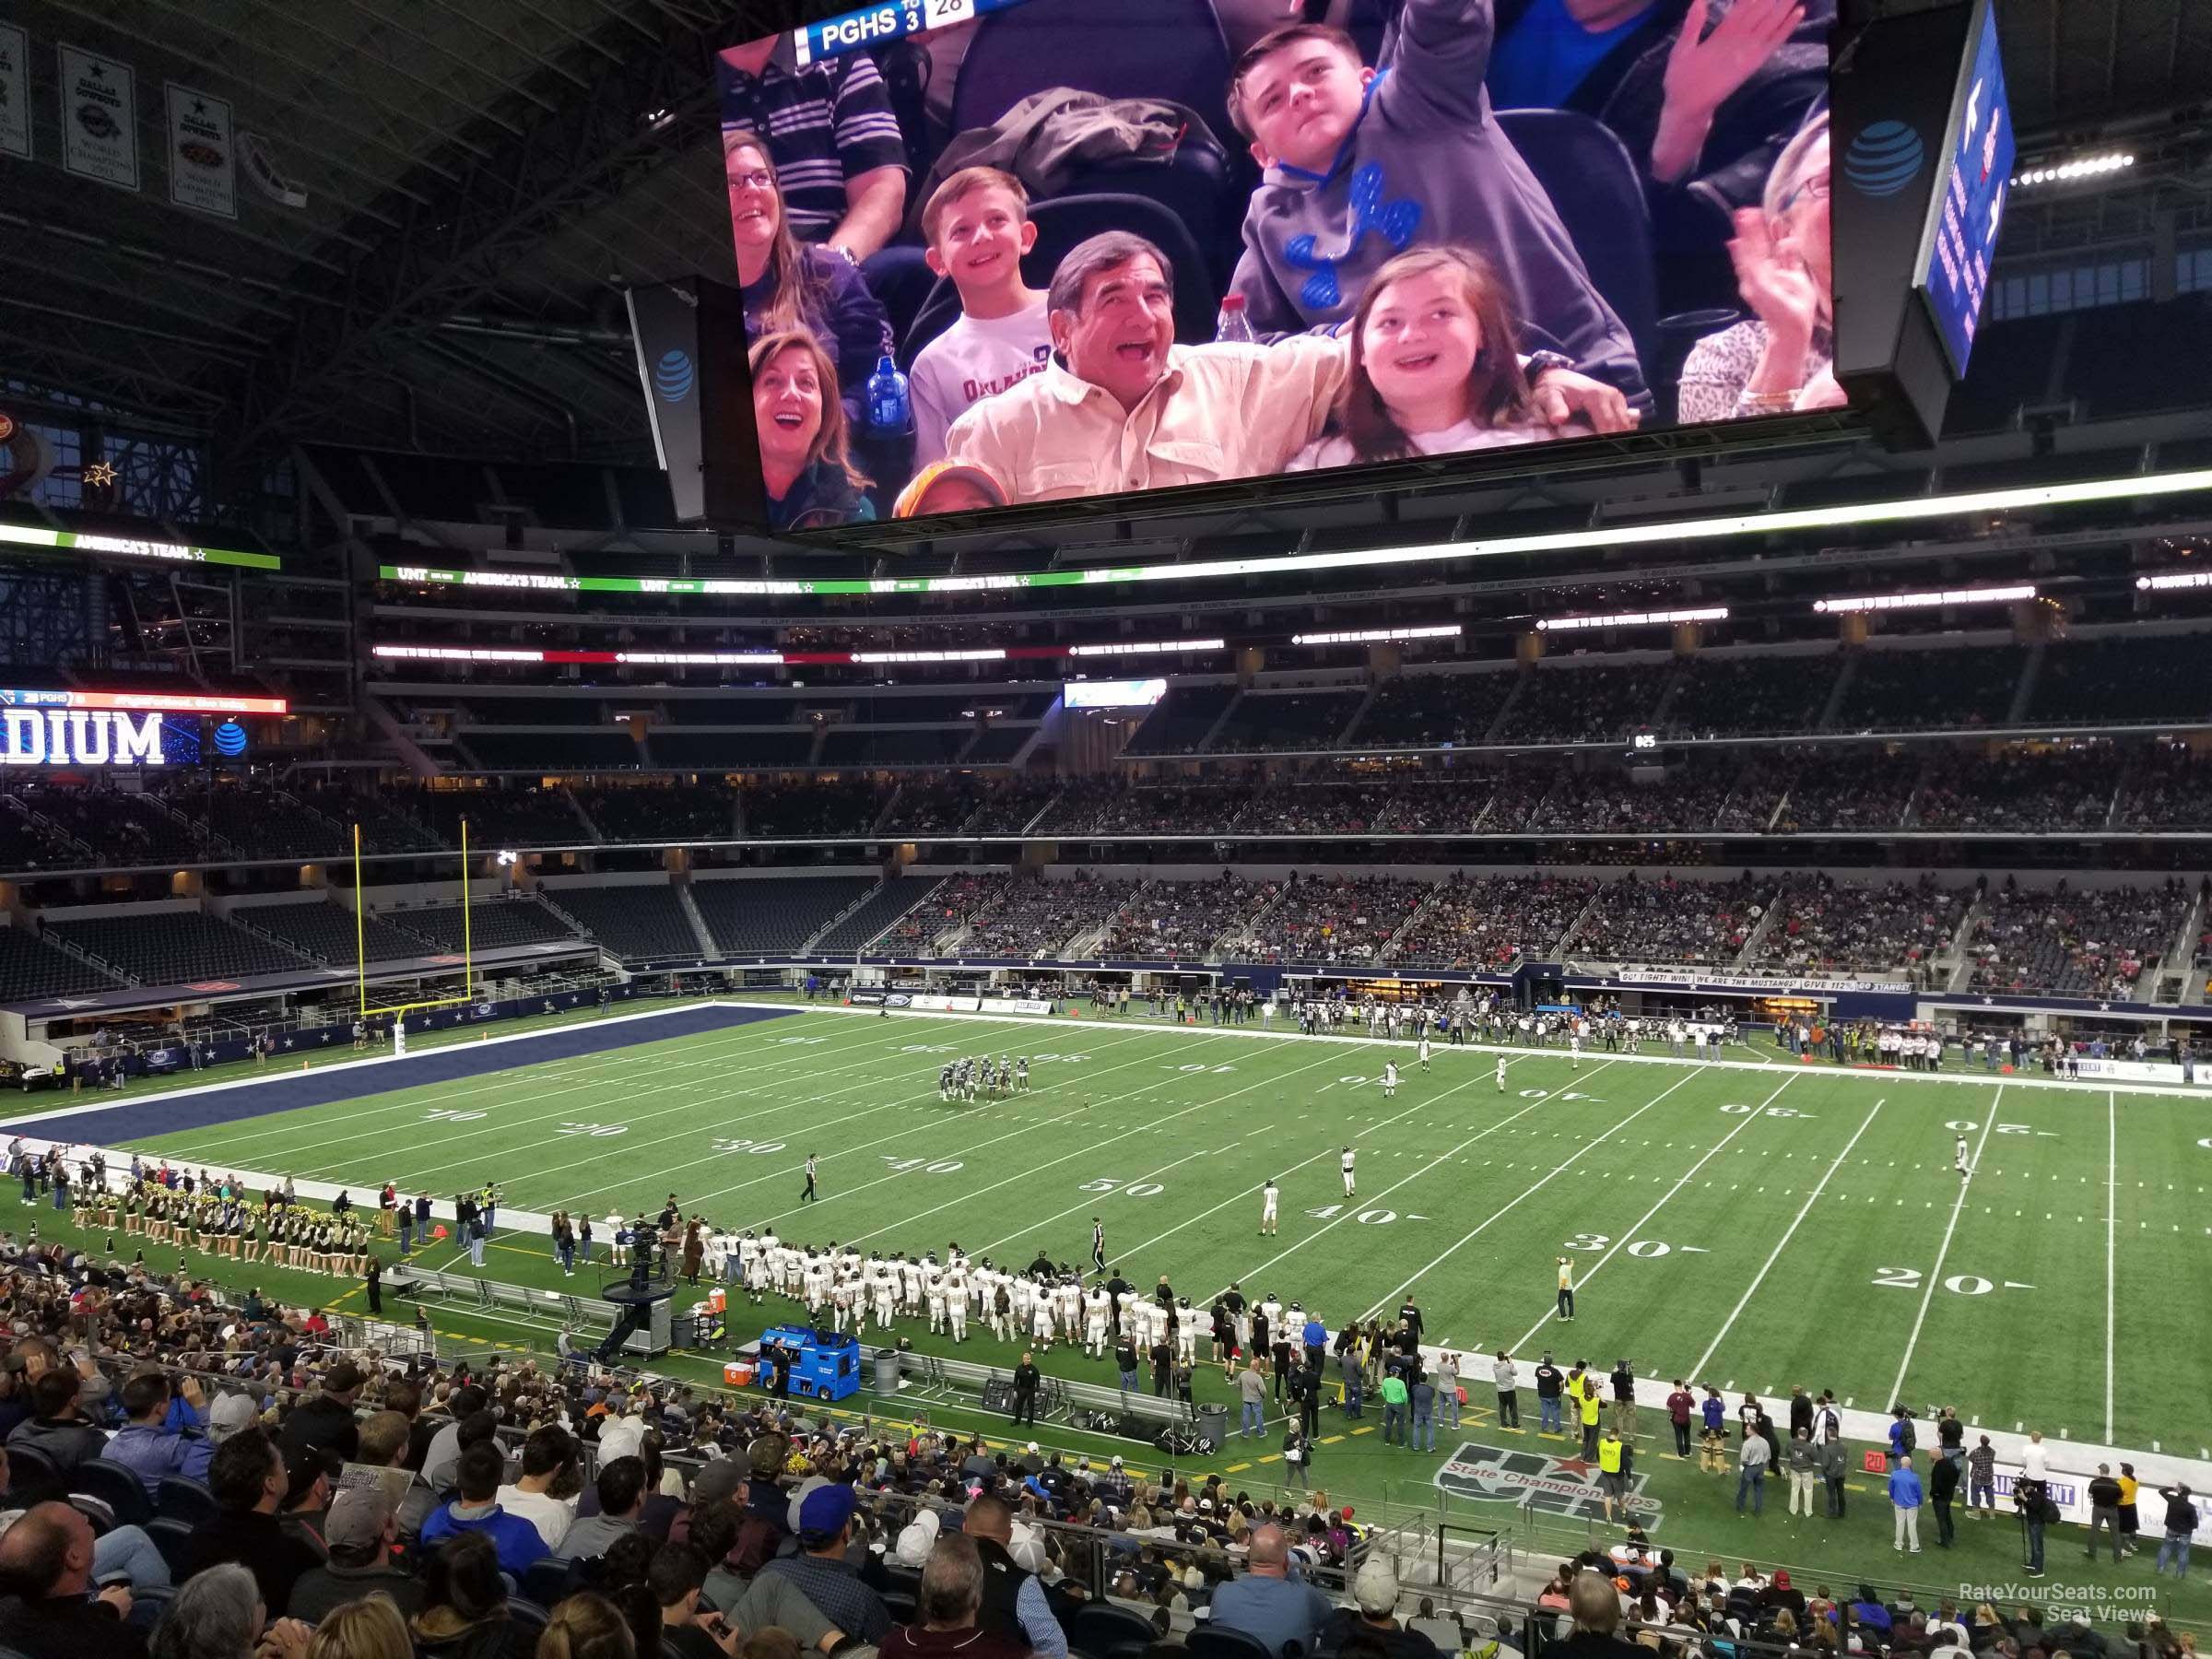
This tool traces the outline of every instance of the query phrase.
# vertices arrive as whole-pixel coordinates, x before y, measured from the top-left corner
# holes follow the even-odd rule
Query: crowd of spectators
[[[1729,965],[1739,956],[1775,893],[1775,882],[1746,874],[1731,881],[1681,880],[1669,874],[1651,879],[1633,874],[1603,887],[1563,947],[1571,957],[1608,961],[1677,963],[1715,967]]]
[[[1539,666],[1530,674],[1498,730],[1501,741],[1582,744],[1617,739],[1650,724],[1675,667],[1671,661],[1597,666]]]
[[[2193,900],[2191,890],[2176,877],[2159,884],[2075,888],[2064,880],[2050,889],[2022,888],[2010,878],[1984,895],[1985,912],[1970,951],[1974,959],[1972,990],[2131,1001],[2143,976],[2170,948]]]
[[[2159,745],[2139,758],[2128,777],[2114,818],[2118,827],[2171,831],[2212,830],[2212,767],[2183,745]]]
[[[1274,898],[1277,884],[1242,879],[1225,870],[1216,880],[1145,884],[1116,917],[1099,950],[1109,959],[1202,959],[1218,941]]]
[[[1598,887],[1596,880],[1551,872],[1520,876],[1470,876],[1461,871],[1443,882],[1393,949],[1391,960],[1399,965],[1473,971],[1507,968],[1524,950],[1543,953],[1555,948]]]
[[[1777,833],[1794,833],[1811,830],[1875,831],[1901,828],[1923,768],[1922,756],[1912,752],[1871,752],[1811,748],[1788,751],[1773,763],[1783,777],[1785,794],[1771,826]]]
[[[1312,1584],[1348,1580],[1365,1540],[1350,1513],[1317,1493],[1296,1504],[1235,1490],[1218,1476],[1153,1480],[1123,1465],[984,1445],[915,1424],[888,1430],[796,1417],[783,1405],[509,1355],[445,1371],[429,1359],[340,1346],[325,1317],[88,1256],[63,1242],[29,1249],[0,1234],[0,1648],[35,1659],[527,1659],[533,1652],[584,1659],[780,1659],[857,1650],[911,1659],[1068,1654],[1090,1605],[1117,1602],[1162,1637],[1192,1629],[1195,1613],[1259,1634],[1292,1591],[1311,1640],[1330,1625],[1393,1630],[1400,1594],[1377,1571],[1359,1573],[1352,1608],[1336,1609]]]
[[[1347,738],[1355,746],[1378,748],[1434,747],[1447,744],[1462,747],[1484,742],[1519,679],[1512,671],[1471,674],[1404,676],[1382,683]]]
[[[953,910],[967,925],[954,948],[962,956],[1030,958],[1055,954],[1077,935],[1106,925],[1139,890],[1135,880],[1098,877],[1084,872],[1065,880],[1049,880],[1029,871],[963,878],[944,899],[942,908]]]
[[[1133,784],[1118,779],[1098,779],[1067,785],[1039,825],[1039,833],[1064,836],[1101,835],[1151,836],[1226,830],[1251,801],[1250,788],[1235,783],[1158,786]]]
[[[1865,650],[1858,653],[1830,728],[1841,731],[1897,732],[1942,728],[1979,728],[2002,724],[2008,715],[2025,665],[2025,652],[2011,644],[1940,649]]]
[[[1609,833],[1651,834],[1707,829],[1715,824],[1731,795],[1735,765],[1726,760],[1710,771],[1641,782],[1617,771],[1578,772],[1564,770],[1525,822],[1525,829],[1535,833]]]
[[[1431,889],[1429,882],[1383,877],[1329,877],[1292,872],[1278,900],[1233,942],[1236,953],[1257,961],[1359,964],[1377,960],[1382,949]]]
[[[1907,971],[1923,982],[1932,962],[1951,949],[1971,895],[1939,885],[1931,875],[1916,880],[1842,885],[1823,875],[1791,879],[1781,896],[1782,912],[1760,939],[1753,957],[1760,968],[1841,976]]]
[[[2100,746],[2052,751],[2022,751],[1991,756],[1953,754],[1929,771],[1914,800],[1912,827],[1933,830],[2059,834],[2104,829],[2111,812],[2122,766],[2112,748]]]
[[[1776,735],[1809,732],[1816,726],[1834,682],[1839,659],[1831,654],[1733,656],[1702,653],[1687,660],[1660,723],[1668,735],[1697,739],[1720,735]]]

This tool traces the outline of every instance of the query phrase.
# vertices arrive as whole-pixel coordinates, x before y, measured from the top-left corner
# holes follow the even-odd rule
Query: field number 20
[[[1909,1268],[1877,1267],[1872,1283],[1881,1288],[1922,1288],[1924,1281],[1922,1270]],[[1985,1278],[1971,1275],[1953,1275],[1941,1281],[1943,1288],[1956,1294],[1977,1296],[1990,1293],[1997,1287]]]

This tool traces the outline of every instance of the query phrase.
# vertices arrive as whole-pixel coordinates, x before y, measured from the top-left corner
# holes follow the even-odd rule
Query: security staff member
[[[1041,1371],[1034,1362],[1032,1354],[1025,1350],[1014,1372],[1014,1406],[1013,1421],[1018,1424],[1026,1421],[1033,1427],[1036,1420],[1036,1399],[1041,1382]]]

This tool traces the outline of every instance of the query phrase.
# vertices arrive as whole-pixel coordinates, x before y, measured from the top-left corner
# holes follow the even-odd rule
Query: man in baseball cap
[[[330,1553],[327,1563],[302,1575],[293,1589],[291,1616],[316,1623],[339,1605],[380,1591],[391,1597],[406,1616],[420,1610],[424,1594],[422,1583],[394,1567],[390,1555],[396,1537],[396,1513],[390,1495],[382,1485],[367,1482],[342,1489],[334,1500],[324,1524],[324,1540]]]

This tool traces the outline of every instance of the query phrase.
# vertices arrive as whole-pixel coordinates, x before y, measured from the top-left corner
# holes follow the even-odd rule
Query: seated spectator
[[[759,449],[769,525],[774,529],[801,529],[873,520],[876,510],[863,492],[871,481],[853,465],[849,453],[851,421],[840,400],[837,370],[816,337],[802,328],[762,335],[751,347],[748,358]]]
[[[798,1554],[776,1558],[762,1569],[757,1581],[787,1578],[820,1614],[844,1634],[878,1646],[893,1627],[888,1610],[878,1593],[861,1581],[856,1565],[845,1555],[853,1537],[857,1501],[853,1487],[834,1484],[818,1487],[799,1500]]]
[[[389,1597],[406,1616],[421,1610],[423,1586],[393,1562],[393,1550],[397,1540],[396,1512],[387,1493],[380,1487],[364,1485],[340,1491],[330,1509],[323,1535],[329,1552],[326,1562],[302,1574],[292,1589],[290,1614],[309,1624],[320,1624],[332,1608],[376,1593]]]
[[[319,1560],[327,1556],[322,1532],[322,1520],[330,1501],[335,1477],[342,1465],[330,1453],[316,1447],[302,1445],[283,1450],[288,1486],[286,1499],[278,1512],[279,1524],[287,1535],[307,1544]]]
[[[603,1594],[587,1591],[570,1595],[556,1606],[536,1646],[535,1659],[639,1659],[636,1640],[626,1618],[615,1604]],[[796,1659],[795,1649],[789,1659]]]
[[[879,360],[896,349],[886,312],[851,261],[830,250],[798,241],[788,225],[777,169],[763,137],[742,130],[724,133],[722,148],[748,341],[798,330],[811,335],[835,353],[832,371],[825,384],[840,388],[847,422],[857,428],[865,418],[865,382]]]
[[[208,1482],[218,1509],[215,1516],[196,1526],[182,1549],[184,1581],[223,1563],[238,1563],[251,1571],[265,1608],[276,1616],[288,1612],[291,1589],[300,1575],[321,1564],[317,1552],[307,1543],[285,1532],[276,1516],[289,1488],[285,1463],[268,1436],[258,1429],[242,1431],[222,1443],[210,1463]]]
[[[1640,1649],[1618,1635],[1622,1618],[1620,1596],[1610,1578],[1597,1571],[1586,1569],[1575,1574],[1568,1592],[1571,1632],[1546,1648],[1547,1654],[1557,1654],[1561,1659],[1638,1659]]]
[[[916,1624],[891,1630],[880,1644],[881,1659],[1018,1659],[1029,1650],[1018,1638],[980,1623],[987,1568],[974,1540],[957,1533],[937,1538],[922,1571],[918,1593]]]
[[[411,1659],[412,1647],[406,1614],[384,1594],[368,1594],[336,1606],[317,1624],[304,1659]]]
[[[156,1629],[147,1650],[153,1659],[303,1659],[312,1635],[303,1622],[287,1618],[270,1620],[252,1572],[241,1564],[223,1563],[197,1575],[180,1589]]]
[[[424,1524],[421,1535],[424,1546],[435,1547],[459,1534],[478,1533],[492,1540],[500,1570],[518,1577],[534,1561],[551,1552],[534,1522],[523,1516],[509,1514],[497,1500],[505,1459],[495,1441],[471,1446],[460,1459],[457,1497],[432,1513]]]
[[[139,1630],[124,1622],[133,1606],[128,1588],[118,1586],[91,1594],[95,1541],[89,1523],[66,1502],[50,1501],[35,1505],[0,1537],[0,1647],[29,1659],[138,1658],[146,1653],[146,1639]]]
[[[418,1659],[524,1659],[530,1647],[511,1620],[494,1541],[483,1532],[464,1532],[446,1540],[430,1557],[424,1571],[424,1606],[409,1621]]]
[[[443,1402],[445,1411],[442,1418],[427,1413],[415,1423],[415,1435],[428,1437],[420,1458],[410,1456],[409,1465],[419,1468],[425,1480],[435,1489],[441,1490],[451,1485],[455,1465],[465,1445],[460,1436],[464,1425],[482,1417],[480,1439],[497,1430],[497,1419],[485,1415],[489,1396],[479,1384],[468,1383],[453,1389]]]
[[[1389,1659],[1436,1659],[1439,1651],[1430,1637],[1401,1625],[1395,1617],[1401,1588],[1389,1560],[1377,1555],[1361,1565],[1353,1581],[1354,1607],[1335,1609],[1320,1637],[1323,1653],[1344,1653],[1354,1638],[1371,1642]]]
[[[499,1487],[498,1502],[507,1513],[527,1519],[536,1527],[549,1552],[558,1552],[575,1515],[575,1500],[552,1496],[550,1488],[573,1468],[578,1455],[575,1439],[558,1425],[547,1425],[534,1431],[524,1443],[519,1481]]]
[[[1696,343],[1686,360],[1679,384],[1679,418],[1686,425],[1837,406],[1845,400],[1832,371],[1832,285],[1830,227],[1830,134],[1824,111],[1809,119],[1778,158],[1768,178],[1761,206],[1735,211],[1735,236],[1728,245],[1743,301],[1754,316]]]
[[[161,1478],[173,1475],[205,1482],[215,1447],[198,1430],[204,1399],[198,1381],[187,1375],[173,1396],[167,1376],[158,1372],[143,1372],[126,1381],[121,1394],[127,1423],[106,1445],[99,1455],[132,1470],[138,1477],[150,1500],[157,1494]]]
[[[324,1374],[320,1391],[293,1408],[283,1419],[277,1437],[279,1447],[288,1453],[294,1446],[311,1445],[334,1453],[341,1459],[351,1459],[357,1454],[359,1436],[355,1408],[364,1380],[361,1371],[349,1360],[340,1359]]]
[[[1065,1659],[1068,1650],[1065,1635],[1049,1605],[1041,1580],[1017,1564],[1012,1555],[1014,1512],[1005,1500],[987,1493],[969,1501],[961,1531],[974,1542],[982,1564],[983,1629],[1050,1659]]]
[[[1219,1628],[1241,1630],[1265,1643],[1278,1659],[1283,1659],[1287,1643],[1296,1642],[1303,1653],[1312,1653],[1330,1611],[1326,1599],[1312,1585],[1288,1578],[1288,1543],[1281,1526],[1271,1524],[1254,1530],[1247,1555],[1247,1573],[1216,1588],[1211,1602],[1211,1622]]]
[[[347,1467],[375,1472],[381,1479],[385,1471],[406,1468],[413,1427],[408,1418],[400,1410],[389,1409],[371,1414],[359,1427],[357,1463]],[[439,1496],[419,1473],[413,1473],[396,1504],[394,1519],[397,1539],[407,1543],[418,1536],[423,1523],[439,1505]]]
[[[729,1659],[739,1644],[742,1632],[711,1606],[701,1604],[701,1591],[707,1575],[708,1560],[699,1550],[686,1544],[663,1545],[653,1557],[647,1582],[659,1607],[664,1648],[672,1648],[679,1659]]]
[[[577,1519],[565,1532],[559,1554],[567,1559],[584,1559],[603,1555],[618,1538],[637,1532],[644,1506],[646,1474],[644,1462],[634,1454],[618,1457],[601,1465],[594,1485],[600,1512]]]
[[[7,1436],[7,1444],[42,1453],[66,1477],[81,1464],[101,1456],[106,1448],[108,1437],[83,1418],[80,1404],[81,1381],[76,1371],[59,1368],[47,1371],[31,1383],[32,1417],[16,1426]]]

